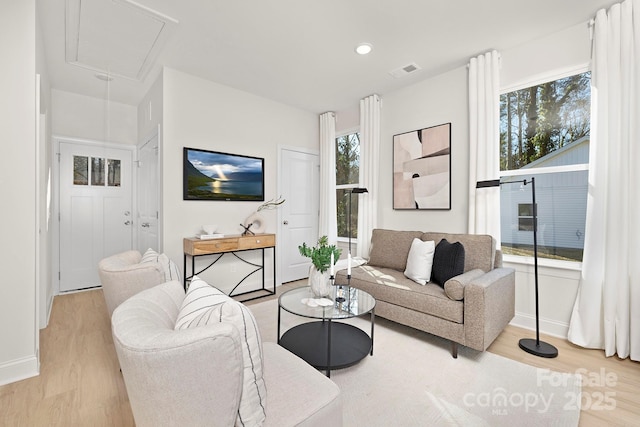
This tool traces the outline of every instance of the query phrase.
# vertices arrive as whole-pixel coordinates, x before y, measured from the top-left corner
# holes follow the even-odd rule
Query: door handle
[[[145,227],[146,228],[150,227],[150,223],[146,222],[147,223],[143,223],[142,222],[141,227]]]

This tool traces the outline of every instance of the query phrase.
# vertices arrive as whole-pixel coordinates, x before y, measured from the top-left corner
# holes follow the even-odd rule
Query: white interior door
[[[157,132],[153,137],[146,142],[138,151],[137,178],[137,212],[138,217],[135,225],[137,233],[137,242],[136,247],[143,254],[149,247],[159,252],[161,251],[160,245],[159,224],[159,180],[158,157],[159,145]]]
[[[280,229],[277,246],[280,257],[279,279],[284,283],[308,277],[310,264],[309,259],[301,256],[297,247],[304,242],[314,246],[318,238],[319,204],[319,156],[315,154],[282,148],[280,154],[280,168],[279,172],[281,192],[286,201],[281,207],[280,214]]]
[[[60,292],[76,290],[100,285],[97,269],[98,262],[105,257],[132,248],[132,150],[113,148],[77,142],[64,142],[60,141],[59,189],[60,249]]]

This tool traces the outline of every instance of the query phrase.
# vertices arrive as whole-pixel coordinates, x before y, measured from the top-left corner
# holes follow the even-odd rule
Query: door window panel
[[[121,183],[120,173],[121,161],[113,159],[108,159],[107,164],[108,169],[107,181],[107,185],[111,187],[120,187]]]
[[[104,186],[105,182],[104,169],[105,171],[105,158],[100,158],[92,157],[91,172],[91,185],[98,186]]]
[[[73,165],[74,169],[73,178],[73,185],[88,185],[89,167],[88,157],[84,156],[77,156],[73,155]]]

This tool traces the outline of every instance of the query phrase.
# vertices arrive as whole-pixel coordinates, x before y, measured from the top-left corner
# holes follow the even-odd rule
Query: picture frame
[[[451,122],[398,134],[393,136],[393,210],[451,210]]]
[[[264,158],[193,148],[183,147],[183,200],[236,201],[264,201]]]

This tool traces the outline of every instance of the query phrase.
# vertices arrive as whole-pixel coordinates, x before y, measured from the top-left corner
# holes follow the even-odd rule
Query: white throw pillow
[[[164,253],[160,254],[156,251],[150,248],[149,248],[142,257],[140,263],[150,263],[154,262],[160,264],[165,277],[165,281],[169,281],[176,280],[180,282],[182,281],[181,275],[178,266]]]
[[[417,238],[414,238],[408,255],[406,266],[404,273],[405,276],[421,285],[426,285],[426,283],[430,281],[433,262],[433,258],[435,250],[435,241],[423,241]]]
[[[151,248],[148,248],[147,250],[142,256],[140,263],[146,263],[157,262],[158,252]]]
[[[233,323],[239,331],[242,342],[243,368],[243,387],[236,425],[247,426],[258,426],[263,424],[266,417],[266,387],[263,377],[262,343],[257,324],[253,315],[249,309],[241,303],[234,300],[206,282],[194,275],[182,305],[175,326],[175,330],[190,328],[216,323]]]

